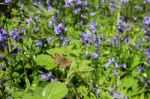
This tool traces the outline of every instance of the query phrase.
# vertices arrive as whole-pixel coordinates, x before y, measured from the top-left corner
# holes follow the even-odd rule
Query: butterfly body
[[[71,67],[70,66],[72,62],[72,61],[62,56],[61,54],[55,53],[54,59],[56,64],[60,66],[58,67],[65,68]]]

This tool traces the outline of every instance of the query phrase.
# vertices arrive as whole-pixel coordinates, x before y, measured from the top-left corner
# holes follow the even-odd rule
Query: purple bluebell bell
[[[33,5],[37,6],[42,9],[43,8],[43,4],[42,6],[41,2],[35,2],[37,1],[33,2]]]
[[[150,0],[146,0],[147,3],[150,3]]]
[[[118,41],[118,35],[115,35],[113,40],[113,44],[114,46],[117,45]]]
[[[5,60],[5,57],[4,56],[0,56],[0,61]]]
[[[109,58],[107,63],[105,67],[108,68],[111,64],[115,62],[114,57],[110,58]]]
[[[90,45],[94,42],[94,35],[92,33],[88,32],[84,33],[80,38],[80,40],[85,46]]]
[[[47,11],[50,12],[55,9],[50,5],[49,4]]]
[[[4,3],[11,3],[13,1],[11,0],[5,0]]]
[[[33,19],[31,17],[27,19],[27,23],[29,27],[32,21],[33,23]]]
[[[114,8],[119,9],[122,7],[113,3],[109,3],[110,6]]]
[[[101,45],[102,44],[102,40],[99,38],[94,38],[95,45],[96,47]]]
[[[114,62],[114,64],[115,68],[119,68],[119,67],[118,63]]]
[[[89,24],[90,28],[92,29],[94,33],[96,32],[97,28],[97,23],[96,22],[92,22],[90,23]]]
[[[41,47],[43,46],[43,40],[39,40],[36,44],[36,46]]]
[[[91,16],[95,16],[97,14],[95,12],[91,12],[90,15]]]
[[[80,8],[77,8],[73,10],[74,15],[75,14],[77,14],[82,10]]]
[[[146,26],[150,26],[150,16],[145,16],[143,20],[143,24]]]
[[[119,68],[126,69],[127,65],[126,67],[126,64],[123,64],[119,66],[121,67]]]
[[[135,8],[138,12],[139,11],[143,10],[143,7],[138,5],[136,5]]]
[[[46,80],[48,77],[49,76],[45,73],[44,72],[41,76],[42,80]]]
[[[130,0],[120,0],[121,3],[126,3]]]
[[[116,76],[120,73],[118,71],[114,70],[114,75]]]
[[[141,73],[143,70],[143,68],[141,67],[138,68],[138,73]]]
[[[117,28],[119,32],[123,33],[124,31],[124,27],[121,21],[117,22]]]
[[[0,43],[4,43],[3,44],[7,41],[7,32],[2,26],[0,29]]]
[[[75,0],[75,4],[79,6],[81,6],[83,4],[81,0]]]
[[[100,54],[96,52],[92,53],[91,56],[95,59],[99,58],[100,56]]]
[[[72,5],[72,1],[74,0],[64,0],[65,2],[65,6],[67,7],[71,7]]]
[[[52,72],[50,72],[46,75],[48,76],[48,80],[52,82],[54,82],[54,74],[53,76]]]
[[[147,49],[145,53],[148,59],[150,59],[150,49]]]
[[[99,0],[103,3],[106,1],[104,0]]]
[[[118,99],[122,98],[122,95],[119,93],[115,93],[112,95],[114,99]]]
[[[16,40],[19,40],[19,36],[18,29],[13,29],[15,30],[10,31],[10,37],[11,37]]]
[[[67,38],[63,41],[62,46],[66,46],[70,41],[70,40],[71,39]]]

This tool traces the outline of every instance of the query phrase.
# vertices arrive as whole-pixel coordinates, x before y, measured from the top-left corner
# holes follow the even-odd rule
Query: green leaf
[[[54,82],[49,84],[44,88],[42,95],[44,99],[61,99],[67,95],[68,91],[68,90],[65,84],[63,83],[58,82]]]
[[[51,56],[42,54],[40,55],[39,55],[35,58],[35,62],[39,65],[42,66],[46,66],[47,71],[48,70],[53,69],[55,65],[54,60]]]

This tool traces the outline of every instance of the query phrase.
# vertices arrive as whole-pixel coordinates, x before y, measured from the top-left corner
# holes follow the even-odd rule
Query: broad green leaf
[[[43,99],[61,99],[67,95],[68,91],[68,90],[66,86],[64,83],[57,82],[53,82],[53,83],[48,84],[44,89],[42,93]]]
[[[54,60],[51,56],[42,54],[40,55],[39,55],[35,58],[35,62],[39,65],[41,66],[45,66],[47,67],[45,68],[49,70],[54,68],[55,64],[54,65]]]

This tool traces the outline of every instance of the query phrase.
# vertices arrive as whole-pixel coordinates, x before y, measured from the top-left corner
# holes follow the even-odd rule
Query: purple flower
[[[0,61],[5,60],[5,57],[4,56],[0,56]]]
[[[122,64],[120,67],[120,68],[125,69],[126,69],[127,65],[126,67],[126,64]]]
[[[109,3],[110,6],[114,8],[119,9],[122,7],[113,3]]]
[[[146,2],[150,3],[150,0],[146,0]]]
[[[43,46],[43,40],[39,40],[36,44],[36,46],[41,47]]]
[[[114,64],[115,68],[119,68],[119,67],[118,63],[115,62]]]
[[[86,45],[84,46],[91,45],[94,40],[94,35],[88,32],[86,33],[85,33],[81,36],[80,41],[84,43],[82,44]]]
[[[95,46],[100,46],[102,42],[103,41],[99,38],[94,38]]]
[[[48,8],[48,12],[50,12],[55,9],[53,7],[49,5]]]
[[[97,14],[95,12],[91,12],[90,15],[91,16],[95,16]]]
[[[138,73],[141,73],[143,70],[143,68],[139,67],[138,69]]]
[[[121,21],[117,22],[117,28],[119,31],[119,32],[123,33],[125,31],[123,29],[124,27]]]
[[[113,44],[114,46],[117,45],[118,39],[118,35],[115,35],[114,37]]]
[[[97,29],[97,23],[95,22],[91,22],[89,25],[90,27],[93,31],[95,33]]]
[[[143,24],[146,26],[150,26],[150,16],[145,16],[143,20]]]
[[[129,1],[127,0],[120,0],[121,3],[127,3]]]
[[[33,4],[36,6],[40,7],[38,8],[43,8],[43,7],[41,3],[42,2],[34,2]]]
[[[82,1],[80,0],[75,0],[76,5],[80,5],[78,6],[82,5]]]
[[[18,29],[17,29],[10,31],[10,37],[11,37],[16,40],[19,40],[19,36],[20,38],[18,31]]]
[[[74,0],[64,0],[65,2],[65,6],[67,7],[71,7],[72,5],[72,1]]]
[[[80,13],[81,9],[79,8],[77,8],[73,10],[73,13],[78,14],[79,11]]]
[[[143,7],[138,5],[136,5],[135,8],[138,12],[139,11],[143,10]]]
[[[27,23],[29,27],[32,21],[33,23],[33,19],[31,17],[27,19]]]
[[[63,41],[62,46],[66,46],[70,41],[70,40],[71,39],[67,38]]]
[[[13,1],[11,0],[6,0],[3,2],[7,3],[11,3]]]
[[[146,54],[147,58],[150,59],[150,49],[148,49],[145,54]]]
[[[119,72],[115,70],[114,73],[115,77],[116,76],[120,73]]]
[[[91,56],[95,59],[99,58],[100,56],[100,54],[96,52],[92,53]]]
[[[113,96],[114,99],[119,99],[123,96],[122,95],[118,93],[114,93]]]
[[[114,57],[113,57],[109,59],[108,60],[108,61],[105,67],[108,68],[114,61],[115,63]]]
[[[45,73],[44,72],[41,76],[42,80],[46,80],[48,77],[49,76]]]
[[[106,0],[101,0],[102,3],[106,2],[104,1]]]

